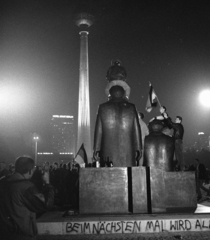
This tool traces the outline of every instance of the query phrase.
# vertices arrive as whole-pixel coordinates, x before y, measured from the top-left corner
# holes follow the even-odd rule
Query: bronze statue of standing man
[[[125,96],[125,90],[120,86],[113,86],[110,90],[111,97],[107,102],[100,105],[98,111],[95,127],[94,142],[94,156],[98,155],[100,158],[101,166],[105,165],[105,161],[112,161],[114,167],[129,167],[137,165],[142,153],[141,131],[140,128],[137,111],[135,105],[131,103],[129,103]]]
[[[126,72],[120,61],[116,60],[109,69],[106,77],[109,83],[107,87],[105,92],[109,97],[107,102],[100,105],[98,111],[95,127],[94,140],[94,158],[100,157],[100,162],[101,166],[105,166],[107,161],[112,162],[114,167],[127,167],[134,166],[138,165],[139,160],[142,154],[142,149],[141,130],[139,122],[138,115],[136,108],[134,104],[128,102],[130,92],[130,88],[126,83]]]

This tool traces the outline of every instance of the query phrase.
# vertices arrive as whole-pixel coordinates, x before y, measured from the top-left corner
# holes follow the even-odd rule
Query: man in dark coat
[[[10,174],[9,170],[6,169],[6,163],[4,162],[0,162],[0,180],[3,176],[4,177]]]
[[[34,172],[34,160],[28,157],[24,156],[17,159],[15,165],[15,172],[13,175],[6,177],[0,181],[0,239],[4,240],[15,239],[15,240],[19,239],[23,240],[32,238],[37,235],[36,213],[42,213],[48,209],[53,206],[54,195],[54,191],[53,187],[49,183],[49,173],[45,172],[43,176],[43,190],[41,193],[30,180]]]
[[[120,86],[116,85],[111,88],[110,91],[111,96],[108,102],[101,104],[99,107],[96,121],[94,139],[94,157],[100,156],[101,167],[106,161],[113,162],[113,167],[123,167],[136,166],[141,156],[142,152],[141,130],[139,125],[138,114],[135,105],[131,103],[129,103],[125,96],[125,90]]]
[[[183,144],[184,128],[182,124],[182,117],[178,116],[176,116],[175,122],[172,122],[171,118],[168,115],[163,107],[159,109],[161,110],[160,111],[166,121],[167,125],[174,130],[173,135],[173,136],[175,139],[175,157],[177,162],[179,163],[181,171],[184,171],[185,163],[184,165],[183,150]]]

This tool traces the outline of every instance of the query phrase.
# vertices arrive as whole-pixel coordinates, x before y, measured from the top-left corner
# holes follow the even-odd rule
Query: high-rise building
[[[81,31],[79,32],[80,36],[80,57],[79,80],[79,90],[78,113],[78,121],[77,144],[77,149],[79,149],[83,143],[89,160],[92,156],[91,138],[90,117],[90,111],[89,88],[89,72],[88,49],[88,36],[89,32],[87,31],[88,27],[89,27],[93,24],[94,18],[92,15],[85,13],[80,13],[76,15],[75,20],[76,25],[80,28]]]
[[[205,132],[199,132],[198,135],[197,146],[197,150],[199,150],[204,149],[209,150],[209,143],[210,145],[209,139],[209,135],[204,133]]]
[[[74,123],[74,117],[69,115],[53,115],[51,120],[52,134],[52,142],[53,152],[56,153],[70,153],[74,152],[75,148],[75,142]]]

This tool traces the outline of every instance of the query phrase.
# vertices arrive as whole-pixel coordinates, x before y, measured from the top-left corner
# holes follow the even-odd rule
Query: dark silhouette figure
[[[174,165],[173,158],[175,145],[174,138],[171,137],[162,133],[163,127],[164,129],[164,123],[160,120],[156,120],[156,119],[149,123],[149,128],[150,134],[145,137],[144,148],[144,161],[143,166],[148,166],[161,169],[165,171],[173,171],[174,167]]]
[[[206,192],[208,196],[210,196],[210,192],[209,189],[205,188],[204,185],[206,178],[206,168],[204,164],[202,163],[200,163],[199,159],[195,159],[196,165],[195,175],[196,181],[196,186],[197,198],[198,202],[201,198],[202,200],[202,193],[201,189]]]
[[[109,101],[100,105],[98,111],[95,127],[94,144],[94,157],[100,156],[101,167],[105,165],[106,158],[113,162],[113,167],[124,167],[135,166],[137,165],[136,160],[139,161],[141,154],[142,150],[141,131],[136,108],[134,104],[128,102],[125,96],[125,90],[121,86],[115,85],[110,90],[110,97]]]
[[[34,160],[28,157],[24,156],[18,158],[15,163],[15,173],[11,175],[6,177],[0,181],[0,239],[27,239],[35,237],[39,233],[37,232],[36,217],[36,213],[44,212],[53,206],[54,195],[54,191],[53,187],[49,183],[49,173],[45,172],[42,178],[43,182],[43,187],[42,192],[38,190],[35,186],[30,180],[35,171],[34,164]]]

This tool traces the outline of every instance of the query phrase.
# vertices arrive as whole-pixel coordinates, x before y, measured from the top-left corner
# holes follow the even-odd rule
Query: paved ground
[[[209,240],[210,238],[210,231],[208,232],[184,232],[176,233],[160,233],[140,234],[122,234],[102,235],[92,235],[68,236],[70,235],[64,236],[66,235],[60,236],[40,236],[36,239],[39,240],[174,240],[178,239],[187,240]]]

